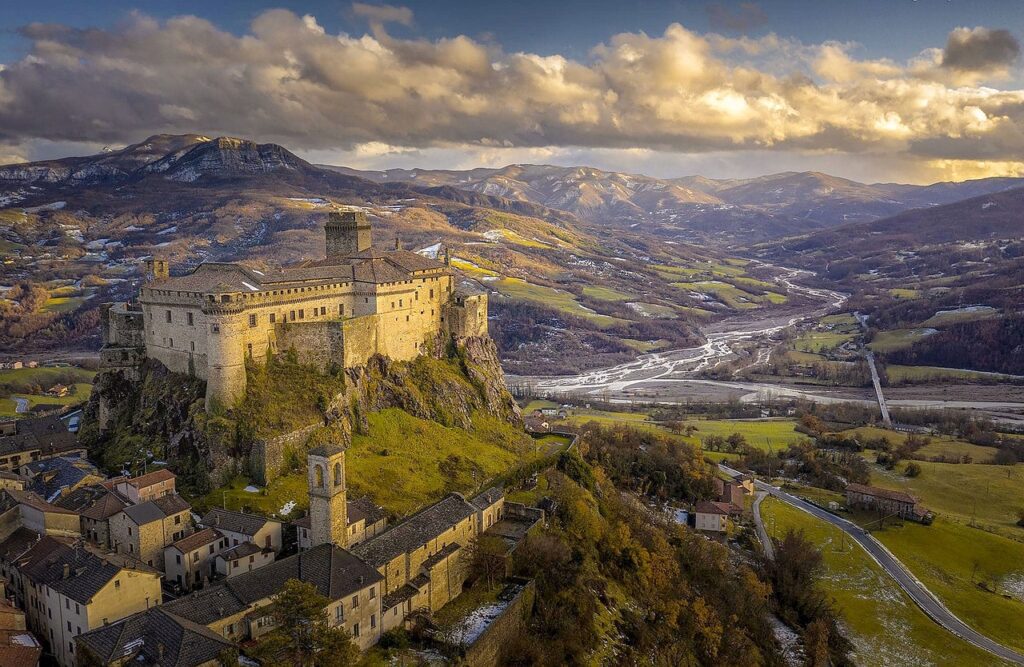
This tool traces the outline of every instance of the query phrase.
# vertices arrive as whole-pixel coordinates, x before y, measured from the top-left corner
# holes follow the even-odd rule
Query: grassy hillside
[[[943,629],[926,616],[886,573],[853,541],[844,537],[840,530],[808,514],[772,498],[768,498],[761,505],[763,519],[780,536],[790,529],[802,531],[822,552],[825,570],[821,579],[821,587],[833,599],[840,610],[851,640],[855,646],[855,663],[868,667],[916,667],[927,664],[956,665],[967,667],[998,664],[990,654],[969,644]]]

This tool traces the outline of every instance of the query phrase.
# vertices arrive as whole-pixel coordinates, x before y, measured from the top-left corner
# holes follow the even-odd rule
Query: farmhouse
[[[138,303],[117,304],[105,311],[103,363],[106,367],[135,366],[143,357],[157,360],[174,372],[191,374],[207,381],[207,407],[213,402],[230,405],[243,394],[246,385],[245,360],[260,362],[270,354],[294,349],[302,361],[322,366],[358,367],[378,353],[399,361],[417,357],[440,332],[460,337],[487,335],[487,296],[458,286],[446,254],[444,263],[397,247],[387,251],[372,247],[370,222],[360,211],[334,211],[325,226],[326,256],[323,260],[271,272],[261,272],[236,263],[203,263],[186,275],[171,277],[166,259],[152,258],[147,261],[147,281],[141,289]]]
[[[922,522],[928,522],[931,515],[926,509],[919,505],[918,501],[915,497],[903,492],[858,484],[849,484],[846,489],[847,505],[852,508],[875,510],[907,520]]]

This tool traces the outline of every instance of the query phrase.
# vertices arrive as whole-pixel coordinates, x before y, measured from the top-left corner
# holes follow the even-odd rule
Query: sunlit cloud
[[[1024,151],[1024,91],[997,87],[1019,57],[1019,44],[1009,32],[984,28],[956,28],[944,46],[927,50],[906,62],[856,57],[857,45],[838,43],[804,44],[769,34],[759,38],[701,34],[674,23],[659,35],[620,33],[595,46],[586,59],[505,51],[463,35],[435,40],[396,38],[383,29],[386,23],[413,24],[412,12],[402,7],[356,3],[351,10],[374,27],[369,35],[329,34],[315,18],[277,9],[257,15],[245,36],[234,35],[191,15],[160,22],[138,13],[111,30],[35,24],[20,29],[32,46],[27,56],[0,69],[0,143],[17,148],[39,139],[69,142],[126,143],[155,132],[196,132],[245,136],[320,155],[349,155],[360,161],[410,160],[431,151],[459,162],[521,156],[525,158],[641,149],[650,157],[736,154],[759,155],[767,169],[776,154],[852,156],[866,164],[886,157],[912,179],[944,170],[967,174],[968,169],[937,166],[976,162],[979,173],[1008,169]],[[11,149],[5,155],[25,155],[28,151]]]

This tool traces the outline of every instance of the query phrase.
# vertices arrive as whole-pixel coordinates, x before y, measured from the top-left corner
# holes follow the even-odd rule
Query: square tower
[[[329,214],[328,221],[325,226],[326,254],[328,260],[340,262],[346,258],[371,248],[371,226],[365,213],[361,211],[334,211]]]
[[[310,451],[307,458],[311,530],[311,547],[330,542],[342,547],[347,547],[347,490],[345,478],[345,449],[340,444],[323,447],[318,447]]]

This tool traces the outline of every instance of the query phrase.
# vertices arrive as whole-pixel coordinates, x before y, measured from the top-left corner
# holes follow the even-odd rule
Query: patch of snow
[[[24,212],[29,213],[34,213],[44,211],[52,211],[64,209],[66,205],[66,201],[58,201],[47,204],[23,209]]]
[[[242,281],[242,284],[251,291],[256,292],[260,291],[259,288],[245,281]]]
[[[293,511],[297,504],[295,500],[289,500],[281,507],[279,511],[279,515],[288,515]]]
[[[490,230],[483,233],[483,236],[489,240],[496,242],[501,241],[506,237],[502,230]]]
[[[157,232],[157,235],[164,235],[171,234],[177,232],[178,227],[176,225]]]
[[[260,489],[258,487],[251,485],[247,485],[243,490],[244,492],[251,493],[259,493]]]
[[[981,207],[982,210],[986,210],[990,208],[995,207],[998,205],[994,202],[988,201],[990,202],[985,202]]]
[[[143,228],[139,227],[135,225],[130,225],[126,227],[121,231],[128,232],[134,232],[143,231]]]
[[[461,621],[459,630],[462,640],[466,645],[470,645],[478,639],[495,619],[499,617],[508,606],[508,602],[500,601],[495,603],[483,606],[471,612]]]
[[[439,253],[442,246],[442,243],[439,242],[432,245],[419,249],[414,252],[428,258],[436,259]]]

